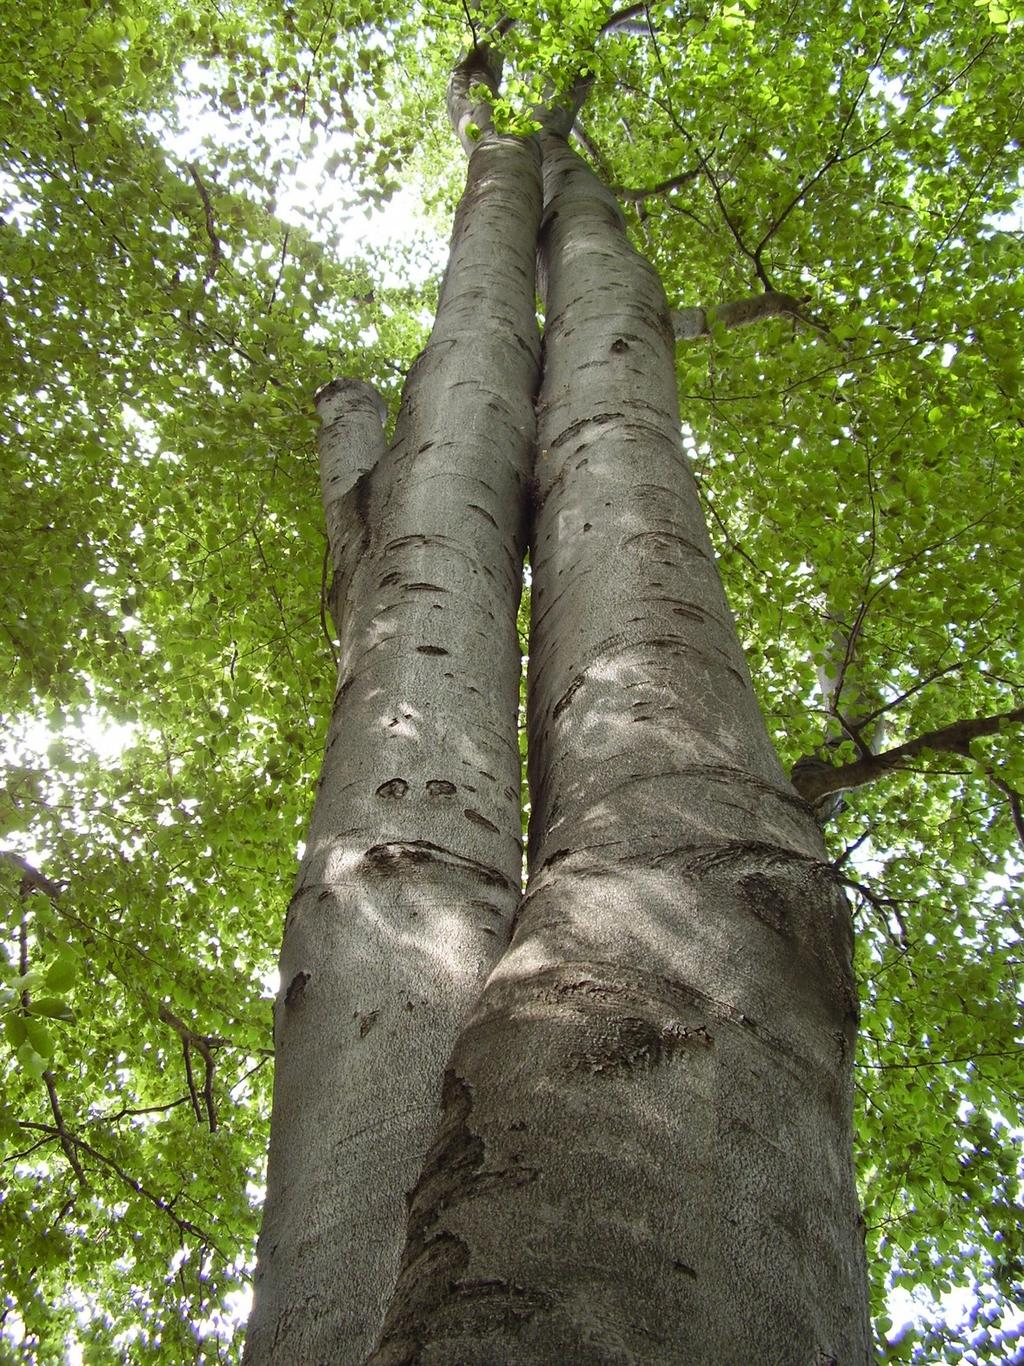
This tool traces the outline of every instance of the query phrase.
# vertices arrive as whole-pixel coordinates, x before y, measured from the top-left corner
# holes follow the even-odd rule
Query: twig
[[[56,1088],[54,1074],[49,1069],[43,1073],[43,1079],[47,1089],[51,1110],[58,1133],[61,1146],[78,1179],[83,1186],[88,1184],[84,1171],[78,1159],[72,1139],[65,1124]]]
[[[204,1061],[204,1083],[203,1092],[207,1119],[211,1133],[217,1129],[217,1117],[212,1088],[216,1063],[213,1053],[214,1048],[221,1046],[227,1041],[219,1036],[204,1036],[193,1030],[164,1004],[160,1005],[159,1012],[160,1019],[171,1026],[178,1034],[182,1042],[189,1095],[197,1121],[201,1123],[202,1113],[191,1065],[191,1048],[195,1048]]]
[[[216,230],[213,208],[207,189],[194,162],[187,162],[187,168],[203,203],[206,232],[211,244],[209,262],[204,277],[204,285],[209,284],[224,257],[222,245]]]

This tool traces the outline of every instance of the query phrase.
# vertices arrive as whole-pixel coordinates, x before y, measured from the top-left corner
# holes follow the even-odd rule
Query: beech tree
[[[268,1192],[248,1356],[260,1360],[867,1360],[865,1248],[877,1350],[888,1359],[1006,1361],[1020,1332],[1019,1095],[1020,607],[1019,202],[1019,15],[1013,6],[710,7],[388,8],[231,6],[21,7],[12,19],[2,111],[5,472],[5,837],[3,1342],[17,1360],[237,1359],[261,1200],[271,1059],[277,1073]],[[342,247],[336,230],[352,205],[383,207],[403,185],[440,224],[462,192],[441,292],[401,272],[403,248]],[[297,841],[306,849],[288,915],[273,1036],[270,979]],[[296,173],[319,164],[332,196],[297,209]],[[857,1101],[858,1216],[850,1158],[851,1076]],[[528,736],[515,715],[528,630]],[[529,812],[528,883],[520,892],[520,819]],[[527,542],[533,591],[515,616]]]

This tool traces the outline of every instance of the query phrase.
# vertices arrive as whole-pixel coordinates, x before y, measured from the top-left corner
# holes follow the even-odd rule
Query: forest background
[[[443,113],[444,80],[473,35],[460,5],[27,3],[5,13],[0,78],[0,403],[3,413],[2,618],[3,1164],[0,1168],[0,1353],[21,1361],[236,1360],[261,1197],[271,1070],[270,1001],[281,922],[311,799],[335,679],[311,395],[338,372],[371,379],[392,403],[428,329],[463,162]],[[855,906],[863,1015],[857,1067],[859,1165],[880,1349],[889,1360],[1007,1362],[1020,1347],[1024,1260],[1020,1206],[1021,789],[1021,311],[1022,8],[1010,3],[744,3],[630,7],[560,0],[542,7],[508,5],[505,121],[527,117],[537,73],[568,81],[584,60],[596,76],[578,131],[580,147],[626,207],[634,240],[658,267],[674,308],[706,311],[677,352],[684,433],[769,728],[788,767],[858,765],[826,834]],[[770,293],[789,302],[739,331],[722,305]],[[422,230],[398,232],[397,201]]]

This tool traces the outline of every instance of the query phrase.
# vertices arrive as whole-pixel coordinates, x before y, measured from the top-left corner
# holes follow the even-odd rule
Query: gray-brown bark
[[[373,391],[352,381],[328,386],[320,397],[325,508],[335,567],[332,606],[341,636],[338,686],[307,846],[286,923],[275,1021],[276,1071],[267,1197],[245,1360],[253,1366],[361,1363],[376,1337],[401,1248],[405,1203],[433,1131],[443,1069],[458,1030],[503,946],[519,896],[521,855],[517,732],[519,651],[516,633],[539,350],[534,304],[535,243],[540,209],[539,151],[532,142],[489,135],[475,143],[432,337],[408,378],[393,444],[384,452]]]
[[[546,337],[539,422],[530,673],[531,878],[514,935],[458,1042],[447,1074],[441,1128],[411,1201],[408,1242],[384,1337],[372,1363],[688,1363],[863,1363],[869,1359],[865,1277],[852,1176],[850,1071],[856,1013],[848,909],[825,875],[819,829],[784,777],[766,734],[715,567],[694,484],[681,450],[668,308],[654,270],[628,246],[615,201],[558,138],[545,140]]]

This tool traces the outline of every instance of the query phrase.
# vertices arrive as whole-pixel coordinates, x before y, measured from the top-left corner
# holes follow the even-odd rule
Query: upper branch
[[[694,307],[671,311],[671,317],[674,334],[677,340],[690,340],[710,336],[715,326],[729,330],[750,325],[773,317],[786,316],[824,333],[829,332],[825,326],[807,313],[801,302],[792,296],[772,290],[710,308]]]
[[[466,153],[470,155],[482,134],[493,130],[493,116],[490,101],[474,99],[470,92],[480,85],[486,87],[492,97],[496,97],[499,89],[503,60],[499,52],[485,44],[477,44],[455,68],[449,81],[447,96],[447,108],[450,122]]]
[[[987,717],[962,719],[946,727],[925,733],[901,745],[874,755],[865,756],[851,763],[835,767],[824,765],[799,765],[791,776],[794,787],[805,800],[813,802],[832,793],[863,786],[906,766],[907,762],[927,750],[950,752],[968,756],[970,740],[997,734],[1007,726],[1024,723],[1024,707],[1007,712]]]

